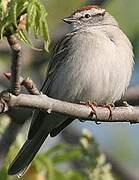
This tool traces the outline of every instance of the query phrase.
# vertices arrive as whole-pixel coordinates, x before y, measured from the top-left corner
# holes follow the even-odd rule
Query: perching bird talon
[[[110,113],[109,114],[108,120],[111,120],[112,118],[112,108],[115,108],[115,105],[113,103],[111,104],[99,105],[99,107],[103,107],[108,109]]]
[[[96,102],[91,102],[91,101],[83,102],[83,101],[80,101],[80,104],[85,105],[89,107],[93,110],[90,112],[89,118],[92,118],[95,115],[96,118],[97,120],[97,114],[96,114],[96,111],[94,107],[97,107],[97,103]],[[95,122],[96,122],[96,121]],[[96,124],[97,124],[97,123]]]
[[[95,120],[96,125],[100,125],[101,123],[96,120],[96,122]]]

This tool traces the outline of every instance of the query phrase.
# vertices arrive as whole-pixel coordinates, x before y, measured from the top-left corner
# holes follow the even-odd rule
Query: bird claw
[[[99,105],[99,107],[103,107],[108,109],[110,113],[109,114],[108,120],[111,120],[112,118],[112,108],[115,108],[115,105],[113,103],[111,104]]]
[[[96,125],[100,125],[101,123],[96,120],[95,121]]]
[[[94,114],[97,120],[97,116],[96,111],[94,107],[97,107],[97,103],[95,102],[88,101],[86,102],[80,101],[80,104],[85,105],[91,108],[92,110],[90,113],[89,118],[91,118],[93,117]],[[96,122],[95,120],[96,124],[98,124],[97,121]]]
[[[112,108],[115,108],[115,106],[112,102],[112,104],[107,104],[99,105],[98,106],[96,102],[87,101],[87,102],[80,101],[80,104],[85,105],[89,107],[91,107],[92,110],[89,116],[91,118],[92,118],[94,114],[97,120],[97,116],[96,111],[94,107],[103,107],[108,109],[110,113],[109,114],[108,120],[111,120],[112,118]],[[102,123],[98,123],[96,119],[95,123],[98,125],[99,125]]]

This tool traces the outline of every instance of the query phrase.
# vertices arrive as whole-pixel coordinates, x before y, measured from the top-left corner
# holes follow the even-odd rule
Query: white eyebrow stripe
[[[93,8],[95,9],[91,9],[87,11],[84,11],[84,13],[96,14],[100,13],[98,14],[103,14],[105,11],[105,9],[97,9]]]

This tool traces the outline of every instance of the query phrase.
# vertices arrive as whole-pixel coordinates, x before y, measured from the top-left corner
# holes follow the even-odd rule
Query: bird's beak
[[[71,16],[67,17],[66,17],[62,19],[63,21],[69,24],[70,24],[76,21],[76,19]]]

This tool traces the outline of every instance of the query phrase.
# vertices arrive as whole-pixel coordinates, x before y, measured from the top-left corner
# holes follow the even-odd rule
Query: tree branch
[[[92,109],[86,105],[76,104],[71,103],[53,99],[43,94],[39,95],[31,95],[21,94],[18,96],[8,93],[10,92],[3,91],[1,94],[0,113],[7,111],[10,107],[21,107],[34,108],[43,109],[51,113],[51,111],[61,113],[77,118],[92,121],[96,121],[96,120],[95,116],[91,117],[92,111]],[[135,107],[131,106],[126,107],[122,106],[123,107],[116,107],[112,109],[112,117],[113,118],[109,119],[109,115],[110,113],[108,109],[107,108],[95,107],[94,108],[96,112],[97,118],[98,121],[103,122],[122,122],[139,123],[139,107]]]
[[[7,34],[7,39],[11,48],[12,52],[12,58],[11,73],[11,92],[16,95],[18,95],[19,94],[21,89],[19,80],[19,76],[21,71],[21,46],[18,44],[17,39],[14,35],[9,34],[8,36]]]
[[[24,78],[21,76],[19,76],[19,84],[24,86],[29,93],[33,95],[39,95],[40,93],[40,92],[37,87],[35,83],[34,83],[30,77]],[[12,76],[11,73],[4,73],[5,77],[9,80],[10,80]]]

